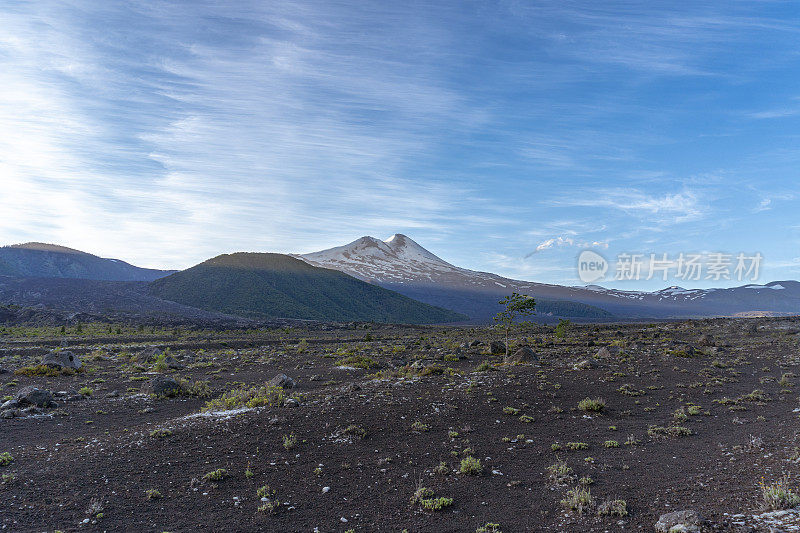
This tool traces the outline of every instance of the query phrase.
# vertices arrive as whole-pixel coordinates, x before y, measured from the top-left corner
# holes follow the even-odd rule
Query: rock
[[[14,418],[17,414],[16,410],[12,409],[11,409],[0,412],[0,418],[6,419],[10,419]]]
[[[10,399],[2,404],[1,406],[0,404],[0,411],[17,408],[19,406],[19,402],[15,399]]]
[[[596,360],[592,358],[587,359],[583,360],[576,363],[573,368],[576,370],[581,370],[594,369],[599,367],[600,365]]]
[[[161,349],[156,347],[151,347],[142,350],[136,354],[136,362],[139,364],[147,364],[152,363],[163,353]]]
[[[611,351],[605,346],[603,346],[596,352],[595,357],[600,358],[611,358],[612,356]]]
[[[715,342],[715,341],[712,335],[708,334],[704,334],[699,337],[698,344],[701,346],[714,346]]]
[[[19,390],[16,397],[19,406],[24,407],[30,405],[41,407],[47,407],[53,403],[53,397],[50,391],[41,389],[34,386],[28,386]]]
[[[469,347],[474,348],[479,346],[483,344],[482,341],[478,340],[475,340],[470,343],[469,342]]]
[[[106,398],[116,398],[120,397],[120,394],[118,390],[114,390],[106,394]]]
[[[655,526],[656,533],[698,533],[702,530],[700,528],[704,520],[697,511],[691,510],[682,510],[668,513],[661,515]]]
[[[514,364],[534,362],[538,360],[538,359],[534,351],[528,346],[521,347],[512,354],[504,358],[504,362],[510,364]]]
[[[0,375],[10,373],[8,372],[10,371],[3,367],[0,367]]]
[[[499,341],[492,341],[490,344],[490,353],[493,355],[500,355],[506,353],[506,346],[503,342]]]
[[[79,369],[83,365],[77,355],[70,351],[65,350],[61,351],[52,351],[45,355],[41,364],[57,368]]]
[[[181,388],[175,379],[167,376],[156,376],[150,381],[149,386],[151,393],[157,396],[170,397],[176,396],[180,392]]]
[[[284,374],[278,374],[269,381],[269,386],[278,387],[285,389],[290,389],[295,387],[295,381],[291,378]]]
[[[300,404],[299,400],[295,398],[287,398],[284,402],[284,406],[290,408],[294,407],[298,407]]]
[[[179,370],[184,368],[184,365],[183,365],[176,361],[173,357],[167,355],[164,359],[165,364],[167,364],[168,368],[173,369]]]

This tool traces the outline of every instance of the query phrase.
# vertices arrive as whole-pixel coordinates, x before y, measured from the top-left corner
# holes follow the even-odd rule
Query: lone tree
[[[506,357],[509,353],[509,333],[514,323],[514,320],[518,317],[528,316],[534,313],[535,307],[535,302],[534,298],[514,292],[510,295],[500,300],[499,304],[505,306],[505,309],[499,312],[493,319],[497,322],[499,328],[505,332],[505,341]]]

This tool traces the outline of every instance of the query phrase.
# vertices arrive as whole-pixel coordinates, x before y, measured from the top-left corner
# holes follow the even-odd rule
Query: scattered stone
[[[506,353],[506,346],[503,342],[499,341],[492,341],[490,344],[490,353],[493,355],[500,355]]]
[[[275,387],[279,387],[285,389],[290,389],[295,387],[295,381],[291,378],[284,374],[278,374],[269,381],[269,385]]]
[[[66,368],[78,370],[83,365],[77,355],[70,351],[65,350],[61,351],[52,351],[45,355],[41,364],[61,369]]]
[[[700,533],[700,528],[704,521],[701,515],[695,510],[682,510],[668,513],[661,515],[655,526],[656,533]]]
[[[50,391],[41,389],[34,386],[28,386],[19,390],[17,394],[16,399],[20,406],[23,407],[31,405],[45,408],[53,404],[53,397]]]
[[[156,376],[150,381],[149,386],[151,393],[157,396],[172,397],[176,395],[180,392],[181,388],[175,379],[167,376]]]
[[[504,362],[510,364],[528,363],[537,361],[538,359],[533,349],[528,346],[522,346],[512,354],[504,358]]]

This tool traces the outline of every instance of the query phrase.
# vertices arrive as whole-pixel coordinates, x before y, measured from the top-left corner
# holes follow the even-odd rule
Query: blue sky
[[[365,234],[383,238],[400,231],[456,265],[537,281],[576,284],[575,258],[587,246],[612,259],[619,253],[760,252],[764,257],[762,281],[800,277],[800,5],[793,1],[665,2],[531,1],[384,2],[4,1],[0,8],[0,239],[4,244],[34,240],[58,243],[145,266],[183,268],[219,253],[237,251],[307,252],[342,244]],[[609,282],[623,288],[660,288],[664,282]],[[726,285],[702,281],[687,286]]]

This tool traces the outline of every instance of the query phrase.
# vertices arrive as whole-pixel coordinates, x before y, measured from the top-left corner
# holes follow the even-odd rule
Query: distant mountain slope
[[[466,320],[464,315],[418,302],[394,292],[367,283],[335,270],[315,267],[295,258],[286,255],[265,253],[236,253],[217,256],[191,268],[155,281],[150,285],[151,293],[161,298],[206,310],[253,318],[292,318],[331,321],[367,321],[409,323],[436,323]]]
[[[622,318],[670,318],[712,316],[730,316],[741,313],[784,314],[800,314],[800,283],[791,281],[724,289],[684,290],[676,286],[653,292],[623,291],[603,288],[598,286],[570,287],[515,280],[489,273],[460,268],[440,259],[405,235],[397,234],[384,242],[372,237],[363,237],[349,244],[322,251],[297,256],[312,265],[340,270],[366,281],[396,291],[423,302],[444,307],[467,314],[475,321],[487,322],[499,310],[498,299],[515,291],[537,297],[537,314],[592,319],[615,317]]]
[[[151,281],[167,275],[172,272],[137,267],[120,260],[101,258],[97,256],[65,247],[41,243],[27,243],[23,244],[0,247],[0,275],[23,278],[68,278],[110,281]]]

